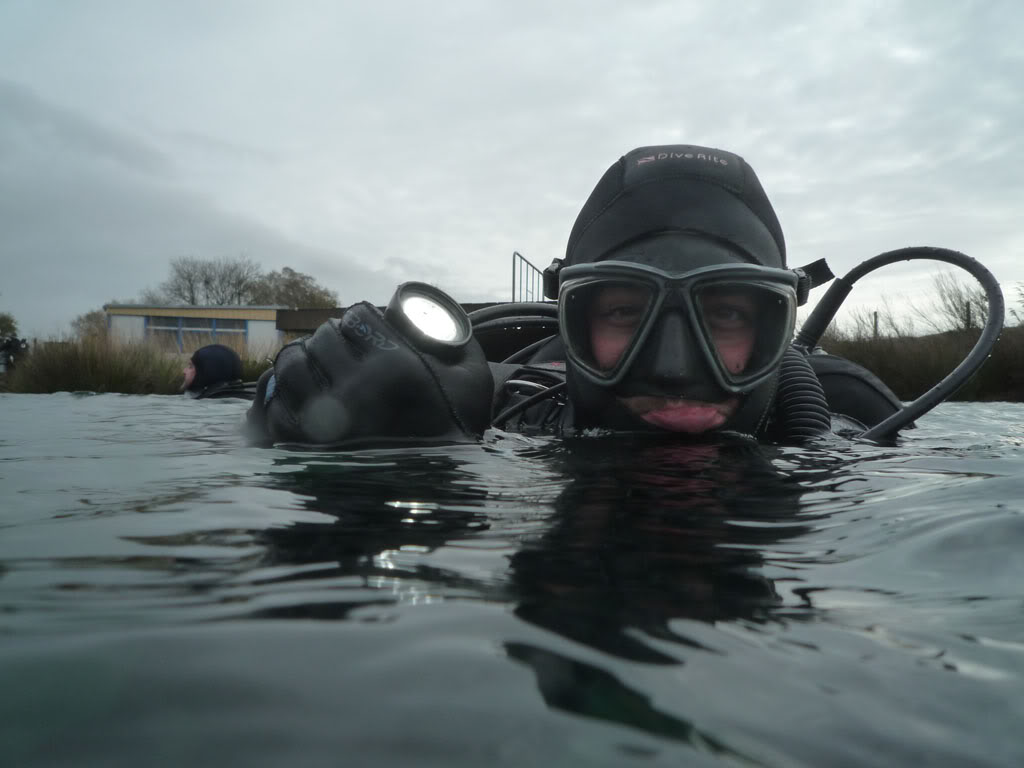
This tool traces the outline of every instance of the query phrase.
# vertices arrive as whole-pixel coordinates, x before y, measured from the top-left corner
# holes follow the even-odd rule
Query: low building
[[[124,342],[154,341],[181,352],[195,349],[206,344],[221,343],[253,355],[263,354],[279,347],[283,341],[283,333],[278,330],[277,313],[284,307],[272,306],[219,307],[209,306],[162,306],[127,304],[111,304],[103,306],[111,338]]]

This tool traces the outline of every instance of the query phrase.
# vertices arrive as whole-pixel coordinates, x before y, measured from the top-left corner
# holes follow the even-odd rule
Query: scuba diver
[[[0,373],[9,373],[13,371],[19,357],[27,352],[28,348],[28,340],[19,338],[13,335],[0,337]]]
[[[180,390],[191,399],[227,398],[252,399],[254,394],[252,385],[243,383],[242,363],[238,354],[231,348],[221,344],[213,344],[202,347],[195,351],[183,369],[183,382]]]
[[[321,326],[313,335],[286,345],[260,380],[248,419],[251,435],[259,442],[341,447],[370,443],[476,440],[490,425],[514,432],[567,435],[597,431],[657,433],[694,437],[732,431],[770,442],[801,443],[836,429],[875,438],[890,438],[961,385],[979,366],[1002,326],[1002,295],[990,273],[964,254],[935,248],[902,249],[874,258],[844,278],[837,279],[794,340],[797,307],[805,303],[810,290],[834,277],[823,260],[795,269],[788,267],[781,225],[753,169],[739,155],[703,146],[643,146],[624,155],[606,171],[582,208],[571,231],[565,255],[544,271],[545,294],[559,302],[486,308],[469,316],[443,292],[421,283],[403,283],[384,312],[364,301]],[[857,278],[887,263],[916,258],[938,259],[966,268],[986,284],[993,321],[971,356],[936,388],[906,407],[879,378],[850,361],[821,353],[816,343]],[[511,334],[536,323],[555,332],[499,362],[489,360],[480,344],[489,333]]]

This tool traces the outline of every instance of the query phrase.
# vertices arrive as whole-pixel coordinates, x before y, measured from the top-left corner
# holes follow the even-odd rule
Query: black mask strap
[[[812,289],[832,280],[835,276],[823,257],[802,267],[793,270],[799,277],[797,289],[797,305],[801,306],[805,304]]]

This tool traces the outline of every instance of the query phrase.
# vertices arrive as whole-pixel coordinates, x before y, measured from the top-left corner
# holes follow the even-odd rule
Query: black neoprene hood
[[[677,274],[716,264],[743,263],[781,269],[786,267],[785,243],[777,217],[753,169],[738,155],[722,150],[687,144],[640,147],[623,156],[605,172],[582,208],[571,231],[564,260],[556,260],[545,272],[545,292],[552,299],[557,295],[562,268],[602,261],[634,261]],[[627,408],[619,398],[635,394],[667,394],[656,353],[657,339],[646,341],[627,376],[611,387],[587,379],[571,359],[567,364],[567,384],[576,427],[658,431]],[[742,397],[740,407],[722,428],[756,435],[762,428],[775,391],[776,376],[772,376]],[[718,403],[729,396],[715,381],[712,371],[698,362],[684,377],[677,372],[669,396]]]
[[[785,243],[777,217],[755,173],[742,157],[728,151],[690,145],[665,145],[638,148],[625,155],[606,171],[580,212],[569,237],[564,266],[602,260],[622,245],[649,235],[672,232],[696,233],[726,243],[751,263],[780,268],[786,267]]]
[[[214,344],[205,346],[199,349],[192,355],[191,359],[196,371],[190,390],[197,391],[213,385],[240,380],[243,374],[241,361],[237,353],[226,345]]]

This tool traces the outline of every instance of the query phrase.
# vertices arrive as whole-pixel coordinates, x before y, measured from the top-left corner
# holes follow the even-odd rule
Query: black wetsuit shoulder
[[[233,398],[253,401],[256,393],[256,382],[243,382],[237,379],[236,381],[226,382],[211,385],[196,392],[189,393],[193,399],[212,399]]]
[[[821,385],[831,411],[853,419],[869,428],[878,424],[902,408],[901,401],[884,382],[869,370],[847,359],[817,350],[807,358]]]

